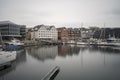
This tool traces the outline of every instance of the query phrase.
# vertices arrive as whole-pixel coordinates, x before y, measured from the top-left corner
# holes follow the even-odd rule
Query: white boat
[[[8,63],[10,63],[16,59],[16,51],[0,51],[0,67],[6,65]]]
[[[86,42],[79,41],[75,44],[80,45],[88,45],[88,43]]]
[[[97,40],[96,44],[97,42],[97,45],[101,46],[108,45],[108,42],[103,40]]]
[[[74,44],[77,43],[73,40],[70,40],[66,43],[70,44]]]
[[[18,50],[24,47],[24,43],[23,43],[16,39],[12,40],[10,41],[12,42],[5,42],[3,46],[4,49],[8,51],[14,50]]]
[[[23,46],[25,44],[19,41],[21,40],[14,39],[12,40],[10,40],[12,41],[7,44],[11,44],[17,46]]]
[[[113,46],[120,46],[120,39],[118,39],[114,37],[111,37],[107,39],[108,44],[112,45]]]
[[[78,45],[88,45],[88,42],[81,39],[82,40],[79,40],[75,43]]]

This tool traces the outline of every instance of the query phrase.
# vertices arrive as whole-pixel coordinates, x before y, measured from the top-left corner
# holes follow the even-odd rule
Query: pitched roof
[[[38,25],[33,28],[35,30],[33,31],[38,31],[41,27],[45,27],[47,31],[48,30],[52,30],[50,29],[56,26],[49,26],[45,25],[41,24],[43,25]]]

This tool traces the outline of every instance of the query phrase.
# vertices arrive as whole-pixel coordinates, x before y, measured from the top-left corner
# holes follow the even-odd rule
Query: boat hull
[[[10,63],[15,60],[16,60],[16,51],[1,51],[0,54],[0,67],[8,64],[9,63]]]

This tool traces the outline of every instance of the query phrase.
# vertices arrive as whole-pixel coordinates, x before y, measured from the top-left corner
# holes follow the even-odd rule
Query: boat
[[[80,45],[88,45],[88,43],[86,42],[79,41],[75,44]]]
[[[3,48],[4,49],[0,49],[0,69],[1,71],[1,67],[8,66],[6,65],[11,65],[11,62],[15,60],[16,58],[16,51],[7,51]],[[1,34],[0,32],[0,37],[2,45],[1,43],[1,47],[3,47],[3,43]]]
[[[70,44],[74,44],[77,43],[73,40],[70,40],[66,43]]]
[[[8,65],[11,65],[11,62],[15,60],[16,60],[16,51],[0,51],[0,67]]]
[[[4,49],[8,51],[18,50],[23,48],[24,47],[24,43],[23,43],[16,39],[12,39],[14,40],[11,40],[11,42],[5,42],[3,46]]]
[[[107,39],[108,44],[112,46],[120,47],[120,39],[118,37],[118,39],[114,37],[111,37]]]
[[[100,39],[96,41],[96,44],[99,46],[109,46],[108,42],[104,40]]]
[[[9,44],[17,46],[24,46],[24,43],[20,42],[20,40],[14,39],[12,40],[10,40],[12,41],[7,44]]]

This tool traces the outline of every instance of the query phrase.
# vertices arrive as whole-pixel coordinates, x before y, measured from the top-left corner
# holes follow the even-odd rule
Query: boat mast
[[[104,30],[104,34],[103,38],[105,38],[105,28]],[[105,22],[104,25],[104,29],[106,25],[106,24]]]
[[[81,35],[81,41],[82,39],[82,34],[83,22],[81,22],[81,27],[80,31]]]
[[[2,40],[1,29],[0,31],[0,43],[3,47],[3,40]]]

